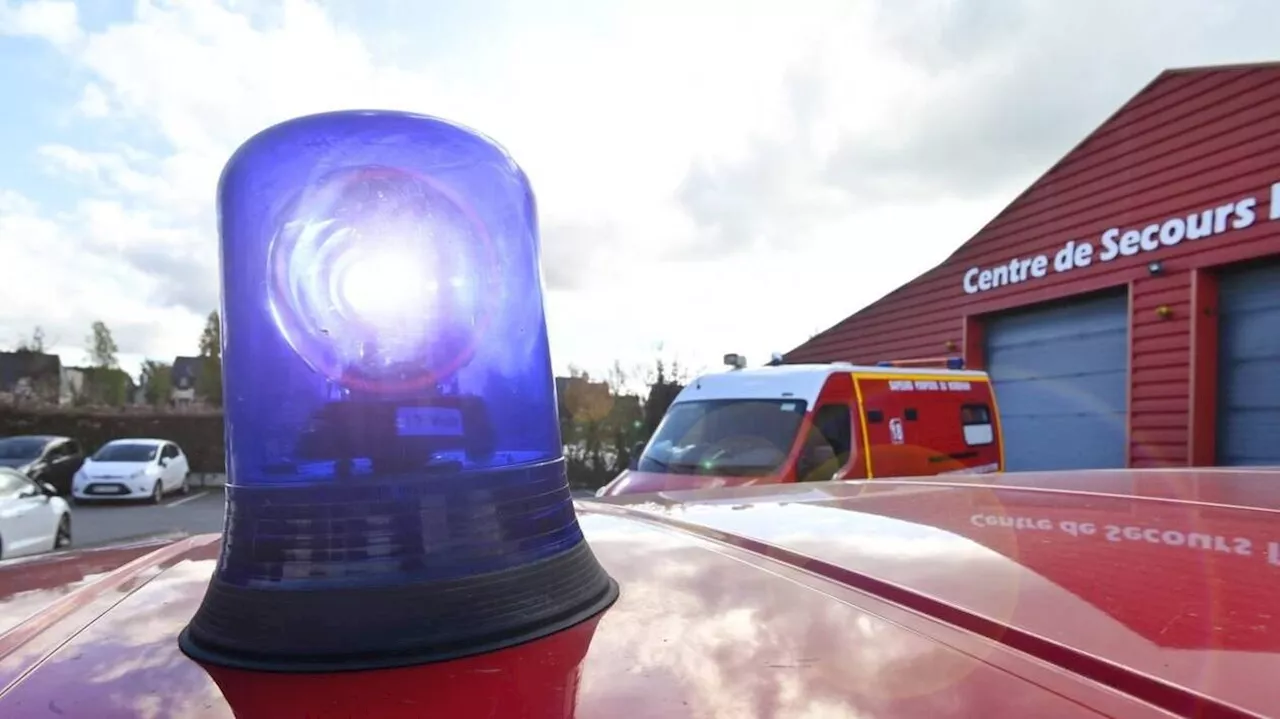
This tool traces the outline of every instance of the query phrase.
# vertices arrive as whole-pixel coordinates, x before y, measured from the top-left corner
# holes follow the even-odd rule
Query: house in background
[[[0,402],[31,405],[36,404],[67,406],[79,405],[122,406],[136,403],[139,395],[137,383],[124,370],[113,368],[63,366],[58,355],[30,351],[0,352]]]
[[[61,367],[58,404],[63,406],[75,404],[78,398],[83,397],[85,392],[86,374],[82,368],[72,367]]]
[[[177,356],[173,362],[171,372],[171,403],[176,407],[189,406],[194,404],[201,399],[197,397],[196,389],[204,363],[202,357],[189,357]]]
[[[62,384],[62,367],[60,358],[56,355],[30,351],[18,351],[16,352],[0,352],[0,398],[11,403],[37,403],[58,404],[60,400],[60,392]]]

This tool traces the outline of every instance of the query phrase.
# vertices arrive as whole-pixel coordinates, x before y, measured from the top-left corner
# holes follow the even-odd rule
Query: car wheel
[[[182,478],[181,485],[181,490],[180,490],[183,495],[187,495],[191,492],[190,479],[189,474],[184,474]]]
[[[59,521],[55,536],[54,545],[55,550],[72,546],[72,539],[71,524],[69,515],[63,514]]]
[[[163,492],[162,483],[157,480],[153,487],[153,489],[150,498],[150,502],[154,504],[160,504],[163,499]]]

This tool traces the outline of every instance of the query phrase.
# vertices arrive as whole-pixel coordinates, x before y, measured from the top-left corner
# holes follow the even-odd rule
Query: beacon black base
[[[389,588],[336,589],[297,592],[249,589],[229,585],[214,578],[198,611],[178,639],[181,650],[198,663],[252,671],[318,673],[386,669],[445,661],[496,651],[545,637],[595,616],[615,602],[620,592],[584,541],[568,551],[533,564],[465,579]]]

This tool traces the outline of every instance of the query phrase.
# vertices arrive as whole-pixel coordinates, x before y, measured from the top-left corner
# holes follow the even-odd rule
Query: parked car
[[[72,539],[70,507],[49,482],[38,484],[23,473],[8,467],[0,467],[0,559],[9,559],[69,547]]]
[[[84,456],[79,443],[70,437],[45,435],[29,435],[0,438],[0,467],[9,467],[17,470],[38,483],[47,482],[55,488],[58,494],[65,495],[70,493],[73,477],[83,464]]]
[[[74,479],[72,496],[75,501],[110,499],[147,499],[158,504],[167,493],[189,491],[189,463],[185,454],[177,444],[163,439],[128,438],[114,440],[105,444],[86,460]]]

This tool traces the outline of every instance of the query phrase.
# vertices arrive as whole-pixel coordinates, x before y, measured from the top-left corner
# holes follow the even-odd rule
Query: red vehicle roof
[[[177,638],[203,597],[220,547],[216,534],[64,554],[0,564],[0,717],[232,717],[350,716],[535,717],[1072,717],[1263,716],[1280,714],[1280,696],[1266,679],[1280,664],[1280,634],[1273,600],[1280,588],[1280,472],[1142,470],[744,487],[631,496],[578,504],[580,521],[597,557],[621,586],[621,598],[597,618],[545,639],[466,659],[411,668],[339,675],[255,674],[202,668],[179,651]],[[360,622],[360,607],[354,605],[339,621]]]

